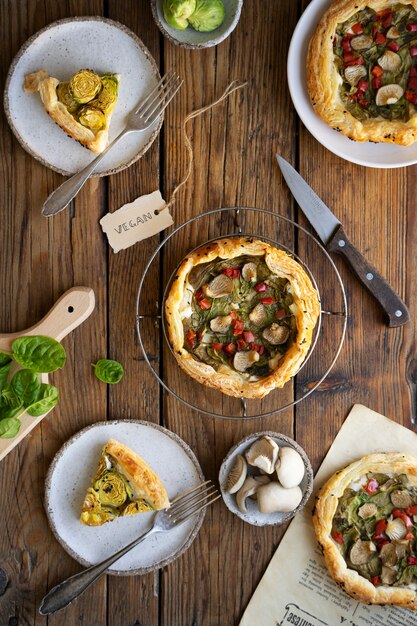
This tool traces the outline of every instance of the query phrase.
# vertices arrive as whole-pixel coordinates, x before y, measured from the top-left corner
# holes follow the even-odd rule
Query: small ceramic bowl
[[[229,451],[220,468],[219,475],[219,482],[223,499],[228,509],[247,523],[258,526],[271,525],[279,525],[288,521],[304,508],[312,492],[313,484],[313,473],[311,464],[304,450],[292,439],[282,434],[269,431],[265,431],[249,435],[239,442]],[[245,453],[256,440],[264,436],[269,436],[277,443],[280,448],[286,447],[290,447],[296,450],[300,455],[304,463],[305,469],[304,476],[299,486],[303,494],[302,500],[294,510],[287,512],[261,513],[258,509],[256,500],[249,497],[246,500],[247,513],[242,513],[238,507],[236,501],[236,494],[230,494],[225,491],[226,482],[234,462],[237,455],[245,455]],[[260,473],[256,467],[248,466],[248,475],[259,475]],[[273,480],[278,481],[275,471],[270,477]]]
[[[209,32],[199,32],[195,30],[190,26],[184,30],[178,30],[173,28],[166,22],[163,12],[163,0],[151,0],[152,12],[156,23],[163,35],[176,45],[187,48],[194,49],[208,48],[216,45],[226,39],[235,28],[239,20],[241,12],[243,0],[223,0],[225,11],[225,17],[223,22],[216,30]]]

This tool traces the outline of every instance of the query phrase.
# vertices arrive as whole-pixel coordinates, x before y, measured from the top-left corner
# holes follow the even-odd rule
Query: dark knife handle
[[[328,250],[342,255],[352,268],[359,279],[362,283],[380,304],[388,316],[389,321],[387,326],[396,327],[403,325],[409,321],[409,313],[405,304],[384,278],[372,267],[355,247],[348,239],[342,227],[343,226],[339,226],[331,237],[326,246]]]

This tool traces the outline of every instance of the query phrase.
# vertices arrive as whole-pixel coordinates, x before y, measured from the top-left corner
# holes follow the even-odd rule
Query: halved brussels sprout
[[[188,18],[189,22],[195,30],[202,32],[209,32],[214,30],[220,26],[223,23],[225,15],[225,9],[222,0],[196,0],[196,7],[194,12]]]
[[[112,74],[106,74],[101,77],[102,84],[102,88],[96,98],[89,103],[89,106],[99,109],[104,113],[109,114],[113,109],[117,100],[119,82],[117,77]]]
[[[173,28],[179,30],[185,30],[188,26],[188,20],[185,18],[180,16],[176,17],[170,8],[172,0],[164,0],[163,5],[163,9],[164,17],[167,23]]]
[[[118,472],[114,470],[107,470],[94,484],[94,488],[97,492],[97,496],[101,504],[117,508],[121,507],[125,502],[127,498],[131,499],[133,494],[131,489],[124,477]]]
[[[87,525],[96,526],[104,524],[105,522],[114,520],[118,515],[118,511],[109,507],[102,507],[98,498],[98,495],[96,491],[90,487],[87,492],[83,505],[83,511],[81,515],[81,521]]]
[[[73,97],[71,92],[69,88],[69,82],[62,82],[57,85],[56,91],[58,99],[67,109],[71,114],[75,113],[78,109],[80,105]]]
[[[104,113],[100,109],[93,107],[88,104],[81,108],[78,114],[78,121],[84,126],[89,128],[95,132],[102,130],[106,127],[106,118]]]
[[[155,510],[147,501],[142,499],[129,503],[123,510],[120,516],[134,515],[132,514],[147,512]]]
[[[181,19],[188,19],[193,12],[195,11],[196,7],[196,0],[164,0],[164,10],[167,9],[171,13],[173,17]]]
[[[69,83],[70,90],[75,101],[81,104],[87,103],[97,96],[103,86],[100,77],[93,70],[83,69],[74,74]]]

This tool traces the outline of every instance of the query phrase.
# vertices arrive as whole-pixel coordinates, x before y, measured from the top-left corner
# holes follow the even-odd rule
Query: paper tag
[[[116,254],[120,250],[125,249],[142,240],[150,237],[160,232],[173,224],[173,219],[159,190],[150,194],[139,197],[131,203],[126,204],[116,211],[105,215],[100,221],[103,230],[106,234],[110,245]]]

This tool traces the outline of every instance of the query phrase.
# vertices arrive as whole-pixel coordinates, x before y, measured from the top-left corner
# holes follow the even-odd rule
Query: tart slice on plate
[[[99,153],[104,150],[108,142],[108,131],[113,111],[117,101],[120,75],[110,73],[100,76],[94,71],[87,69],[83,69],[76,72],[69,81],[62,82],[58,79],[50,76],[44,68],[36,72],[26,75],[24,83],[24,90],[28,93],[38,92],[44,105],[46,111],[55,122],[71,137],[94,152]]]
[[[98,526],[113,520],[117,517],[158,510],[169,507],[169,501],[166,490],[158,476],[147,464],[144,460],[125,445],[114,440],[109,440],[103,449],[97,472],[85,496],[80,521],[84,524],[92,526]]]

